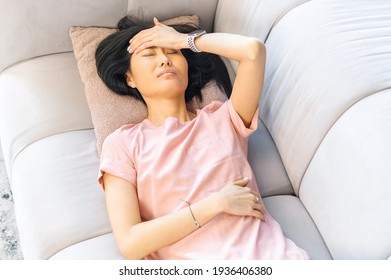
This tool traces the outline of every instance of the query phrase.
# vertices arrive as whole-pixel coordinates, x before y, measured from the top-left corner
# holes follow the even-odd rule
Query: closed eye
[[[142,52],[142,57],[150,57],[155,55],[156,53],[155,49],[157,48],[155,47],[151,47],[144,49]],[[169,55],[174,54],[178,54],[179,52],[179,50],[171,49],[167,49],[165,53]]]
[[[154,46],[150,47],[149,47],[143,50],[142,53],[142,57],[147,57],[152,56],[156,54],[156,50],[155,52],[156,47],[152,47]]]
[[[171,50],[167,51],[167,54],[177,54],[180,52],[177,50]]]

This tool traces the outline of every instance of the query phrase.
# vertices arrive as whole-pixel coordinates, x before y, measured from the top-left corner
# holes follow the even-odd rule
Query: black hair
[[[106,38],[98,45],[95,55],[98,74],[108,88],[120,95],[128,95],[140,100],[145,104],[144,100],[137,88],[131,88],[127,83],[126,73],[130,67],[130,55],[127,49],[130,39],[141,31],[152,27],[153,26],[142,22],[127,15],[119,21],[117,25],[117,31]],[[201,89],[209,82],[214,80],[221,90],[229,97],[232,91],[232,87],[226,66],[222,60],[218,55],[207,53],[195,53],[188,49],[182,49],[181,51],[188,63],[188,85],[185,94],[185,101],[187,102],[191,100],[195,97],[202,101]],[[192,25],[170,25],[179,32],[184,33],[189,33],[199,28]]]

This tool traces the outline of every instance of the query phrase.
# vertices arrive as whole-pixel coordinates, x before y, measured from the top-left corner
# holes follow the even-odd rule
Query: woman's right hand
[[[222,207],[222,211],[229,214],[240,216],[252,216],[260,219],[265,222],[265,210],[258,193],[247,187],[249,181],[248,177],[234,182],[225,186],[225,187],[218,192],[216,194],[220,202]]]
[[[131,53],[138,53],[147,48],[152,47],[158,47],[177,50],[188,47],[187,39],[189,35],[177,32],[173,27],[168,26],[161,23],[154,17],[154,22],[155,26],[151,28],[141,31],[136,35],[129,41],[130,45],[128,51]]]

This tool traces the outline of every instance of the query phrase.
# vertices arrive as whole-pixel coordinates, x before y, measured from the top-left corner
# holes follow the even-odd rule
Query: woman
[[[258,39],[230,34],[204,34],[192,35],[181,33],[161,23],[155,17],[153,28],[141,26],[134,37],[121,32],[110,37],[98,47],[96,55],[98,71],[106,84],[120,94],[132,92],[147,105],[148,117],[140,124],[121,127],[105,140],[102,151],[99,181],[105,189],[108,212],[118,247],[125,258],[136,259],[307,259],[307,254],[290,240],[284,237],[280,227],[264,208],[251,168],[247,160],[247,137],[256,130],[258,103],[262,89],[265,63],[265,47]],[[200,51],[226,57],[238,62],[238,68],[230,99],[226,103],[213,102],[197,112],[187,112],[185,94],[188,90],[190,71],[188,63],[181,50],[190,48],[194,51]],[[124,53],[125,46],[119,42],[127,36],[127,51],[123,58],[127,62],[125,70],[110,64],[112,59],[111,51]],[[123,91],[113,84],[112,77],[124,84]]]

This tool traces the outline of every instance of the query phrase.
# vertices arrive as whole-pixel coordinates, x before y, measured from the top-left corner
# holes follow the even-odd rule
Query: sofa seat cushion
[[[264,199],[264,203],[271,214],[280,224],[285,234],[297,244],[308,252],[312,259],[331,259],[330,254],[319,233],[311,219],[301,203],[296,197],[287,195],[269,197]],[[108,233],[70,246],[60,251],[51,257],[52,260],[62,259],[85,260],[97,259],[116,260],[123,259],[116,246],[114,237],[112,233]]]
[[[12,163],[21,151],[36,141],[49,136],[64,132],[83,129],[89,129],[93,127],[81,80],[78,72],[77,63],[73,53],[61,53],[32,59],[16,64],[2,72],[0,76],[0,132],[5,161],[8,170],[11,183],[13,182],[12,169]]]
[[[311,259],[324,259],[322,260],[332,259],[327,246],[313,221],[301,202],[296,196],[288,195],[278,195],[276,196],[271,196],[263,199],[266,208],[275,220],[278,221],[285,235],[293,241],[300,247],[307,251]]]
[[[62,250],[51,257],[50,260],[122,260],[123,258],[117,248],[114,237],[112,233],[109,233],[86,240],[70,246]]]
[[[97,173],[99,162],[95,146],[96,142],[94,131],[90,129],[63,133],[44,138],[30,145],[22,151],[16,159],[13,168],[14,179],[12,187],[16,212],[16,219],[19,232],[22,251],[25,259],[47,259],[59,251],[69,246],[94,237],[111,232],[111,228],[106,210],[104,193],[97,183]]]

